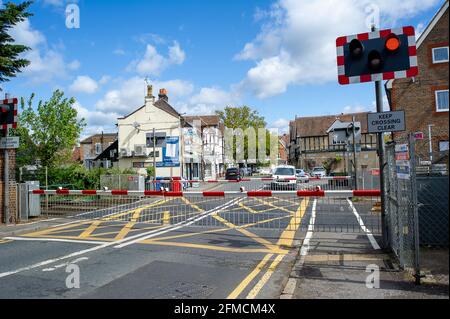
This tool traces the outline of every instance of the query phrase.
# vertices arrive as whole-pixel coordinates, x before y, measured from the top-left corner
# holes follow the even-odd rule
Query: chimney
[[[168,102],[168,98],[167,94],[168,92],[165,88],[161,88],[163,89],[160,89],[158,97],[160,98],[158,99],[162,99],[166,101],[167,102]]]
[[[151,107],[154,103],[155,102],[155,98],[153,95],[153,89],[152,85],[147,85],[147,94],[145,97],[145,102],[146,110],[147,114],[149,112]]]

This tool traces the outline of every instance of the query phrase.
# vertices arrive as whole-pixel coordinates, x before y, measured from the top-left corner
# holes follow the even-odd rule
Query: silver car
[[[311,174],[314,177],[320,177],[318,178],[326,177],[326,171],[324,167],[314,167]]]

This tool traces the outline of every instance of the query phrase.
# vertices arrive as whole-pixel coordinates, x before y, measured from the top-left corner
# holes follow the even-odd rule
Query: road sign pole
[[[382,239],[382,246],[386,247],[388,242],[386,226],[386,211],[385,188],[385,181],[384,168],[385,164],[384,155],[385,151],[383,133],[378,133],[377,136],[378,148],[378,152],[380,172],[380,180],[381,202],[381,217]],[[375,83],[376,101],[377,113],[383,112],[382,81],[376,81]]]
[[[6,147],[4,150],[4,212],[5,224],[8,225],[9,223],[10,216],[9,215],[9,157],[8,150]],[[8,137],[8,129],[7,127],[4,131],[5,137]]]

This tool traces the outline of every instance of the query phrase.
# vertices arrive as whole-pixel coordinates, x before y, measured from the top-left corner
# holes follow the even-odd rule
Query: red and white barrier
[[[156,191],[139,191],[117,190],[68,190],[64,189],[56,190],[32,190],[31,193],[37,195],[81,195],[90,196],[94,195],[105,196],[153,196],[176,197],[186,197],[190,196],[209,197],[230,197],[234,196],[259,197],[285,196],[310,197],[337,197],[341,198],[360,197],[377,197],[381,196],[381,192],[378,190],[321,190],[320,188],[315,190],[285,191],[246,191],[242,192],[238,191],[216,191],[194,192],[178,192]]]

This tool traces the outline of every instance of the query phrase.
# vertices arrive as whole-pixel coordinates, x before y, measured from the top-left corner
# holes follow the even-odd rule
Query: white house
[[[223,140],[224,126],[221,122],[219,116],[215,115],[206,115],[202,116],[186,116],[185,119],[186,123],[196,128],[195,132],[200,132],[201,142],[200,159],[200,164],[199,175],[203,174],[202,178],[207,179],[216,179],[224,173],[224,142]],[[189,161],[185,161],[186,170],[188,178],[191,174],[189,174],[192,166],[194,178],[197,172],[195,163],[197,163],[195,160],[191,166]]]
[[[130,114],[118,119],[118,135],[119,165],[120,169],[133,168],[140,174],[146,174],[146,167],[153,166],[156,162],[156,176],[169,177],[174,177],[183,176],[182,166],[183,167],[183,120],[181,116],[168,102],[167,92],[164,88],[160,90],[159,98],[157,102],[152,94],[152,87],[148,86],[145,101],[145,105],[139,108]]]

